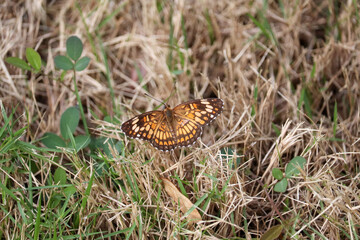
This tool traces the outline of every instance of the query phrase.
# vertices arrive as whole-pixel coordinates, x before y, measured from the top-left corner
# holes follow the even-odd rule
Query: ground
[[[57,1],[3,0],[0,10],[0,130],[0,210],[0,239],[260,239],[359,239],[360,219],[360,78],[360,32],[359,1],[213,1],[209,0],[149,1]],[[162,153],[146,141],[129,139],[121,130],[121,123],[139,114],[165,108],[156,99],[164,101],[172,107],[192,99],[221,98],[224,103],[223,112],[212,122],[202,128],[202,136],[190,147]],[[54,60],[59,54],[70,57],[67,42],[73,35],[83,43],[84,69],[64,71]],[[11,56],[23,59],[28,67],[11,65]],[[294,161],[305,162],[292,168],[297,174],[288,174]],[[36,51],[43,61],[36,70]],[[71,50],[76,53],[81,48],[77,45]]]

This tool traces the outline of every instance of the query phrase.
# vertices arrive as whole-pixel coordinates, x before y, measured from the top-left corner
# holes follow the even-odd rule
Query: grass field
[[[0,7],[0,239],[287,239],[360,239],[360,4],[357,0],[269,1],[156,0],[128,1],[57,1],[3,0]],[[139,114],[156,109],[162,110],[164,106],[152,98],[164,100],[172,107],[192,99],[221,98],[224,102],[223,112],[210,124],[204,127],[201,138],[192,146],[164,153],[154,148],[147,141],[133,140],[121,133],[121,123]]]

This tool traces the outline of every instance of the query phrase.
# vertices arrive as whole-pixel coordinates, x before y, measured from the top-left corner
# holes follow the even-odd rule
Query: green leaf
[[[38,204],[36,212],[36,217],[34,229],[34,239],[39,239],[40,230],[41,220],[41,213],[42,213],[41,209],[42,203],[41,205],[42,200],[42,196],[40,193],[38,200]]]
[[[96,31],[97,31],[101,32],[99,30],[105,25],[109,22],[110,22],[117,16],[119,12],[123,10],[124,6],[125,6],[129,3],[125,2],[123,2],[119,7],[114,10],[111,11],[111,14],[107,15],[98,25],[96,29]]]
[[[184,71],[185,70],[177,69],[175,70],[174,71],[173,69],[172,74],[176,75],[179,75],[183,73]]]
[[[82,135],[78,136],[74,138],[75,142],[75,146],[76,152],[77,152],[82,149],[86,147],[90,142],[90,136],[85,135]]]
[[[104,117],[103,121],[110,123],[113,123],[111,116],[108,115]]]
[[[66,109],[64,113],[62,114],[60,122],[60,130],[62,135],[64,139],[69,139],[69,134],[67,129],[70,129],[70,133],[74,133],[76,128],[78,125],[80,119],[79,112],[78,108],[74,107],[69,107],[71,108]]]
[[[74,228],[78,228],[79,227],[80,217],[80,211],[79,211],[75,213],[73,217],[72,227]]]
[[[67,198],[75,193],[76,193],[77,189],[73,186],[69,186],[71,187],[68,187],[64,189],[64,193]]]
[[[209,37],[210,39],[211,44],[212,46],[216,38],[213,24],[211,18],[210,14],[207,8],[205,12],[206,13],[204,13],[207,24],[207,28]]]
[[[1,194],[6,194],[6,196],[8,196],[15,200],[16,201],[20,202],[22,200],[18,199],[18,197],[13,193],[13,189],[11,190],[5,186],[2,182],[1,180],[0,183],[0,188],[4,193]]]
[[[337,107],[337,102],[335,101],[334,111],[333,122],[333,136],[335,137],[337,129],[337,122],[338,118]]]
[[[92,139],[92,148],[97,150],[98,149],[103,150],[106,155],[108,156],[112,156],[112,152],[110,150],[110,146],[112,149],[116,149],[120,154],[123,150],[123,146],[117,144],[120,142],[118,142],[114,139],[110,138],[111,139],[108,139],[104,137],[98,137],[100,138]],[[113,157],[115,157],[114,155]]]
[[[280,127],[278,127],[273,123],[272,122],[272,127],[277,137],[280,136],[281,132],[279,128]]]
[[[265,26],[253,16],[252,15],[248,13],[248,16],[253,23],[259,28],[266,38],[271,39],[270,35]]]
[[[31,48],[26,48],[26,56],[27,60],[34,69],[38,71],[41,69],[41,58],[38,52]]]
[[[93,151],[95,150],[103,147],[103,143],[101,143],[105,140],[102,140],[106,138],[105,137],[101,137],[95,138],[97,137],[92,137],[89,145],[89,148]]]
[[[258,87],[256,83],[254,90],[254,94],[253,99],[254,97],[254,103],[251,107],[251,115],[252,117],[255,116],[256,112],[256,103],[258,100]]]
[[[78,37],[74,36],[72,36],[68,38],[66,44],[66,48],[68,56],[75,61],[77,61],[80,57],[82,53],[83,49],[83,45],[81,41]]]
[[[55,194],[52,196],[51,197],[49,204],[50,209],[53,209],[57,207],[63,198],[63,196],[59,194],[55,193],[57,194]]]
[[[54,183],[59,185],[63,185],[66,184],[67,177],[66,174],[65,170],[62,168],[58,167],[55,172],[54,175]]]
[[[115,147],[117,151],[119,154],[123,152],[124,146],[123,142],[119,141],[115,144]],[[116,157],[115,155],[114,157]]]
[[[54,133],[48,132],[44,134],[42,139],[41,142],[47,147],[52,149],[56,149],[58,147],[65,147],[66,145],[64,141],[57,135]]]
[[[313,79],[315,75],[316,71],[316,62],[314,62],[313,65],[311,73],[311,79]]]
[[[304,88],[301,90],[300,97],[298,105],[299,110],[301,110],[302,104],[304,104],[305,111],[308,116],[308,117],[312,119],[311,101],[311,99],[307,89],[305,88]]]
[[[30,66],[23,60],[17,57],[9,57],[5,59],[6,62],[14,66],[24,70],[30,70],[28,71],[32,70]]]
[[[295,157],[290,161],[286,167],[285,171],[285,175],[288,177],[294,176],[298,174],[300,174],[300,170],[298,168],[304,169],[304,164],[306,163],[306,159],[300,156],[296,156],[298,157]]]
[[[276,225],[272,227],[268,230],[261,236],[260,240],[273,240],[278,239],[283,229],[283,226],[281,225]]]
[[[281,193],[285,192],[287,188],[288,182],[286,178],[283,178],[283,179],[275,184],[274,190],[275,192],[279,192]]]
[[[60,81],[63,82],[64,80],[64,78],[67,72],[65,69],[64,72],[63,70],[60,76]]]
[[[226,148],[222,148],[220,152],[220,157],[222,158],[224,162],[228,162],[230,165],[232,169],[234,169],[241,165],[241,159],[237,153],[230,147],[224,147]]]
[[[76,62],[75,66],[75,70],[77,71],[81,71],[85,69],[88,65],[90,61],[90,58],[88,57],[84,57],[80,59]]]
[[[56,68],[64,70],[69,70],[73,69],[74,65],[68,57],[60,55],[59,55],[55,57],[54,60]]]
[[[283,172],[278,168],[273,168],[272,170],[272,174],[275,179],[280,180],[283,178]]]

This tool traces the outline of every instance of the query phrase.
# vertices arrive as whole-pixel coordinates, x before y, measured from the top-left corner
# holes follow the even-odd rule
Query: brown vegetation
[[[115,138],[125,145],[122,153],[110,148],[116,158],[90,155],[87,147],[79,155],[65,150],[55,153],[36,150],[28,152],[6,148],[3,141],[0,153],[0,197],[0,238],[18,239],[33,236],[39,197],[42,192],[41,204],[40,239],[70,235],[85,239],[106,236],[110,239],[186,239],[259,238],[272,226],[283,224],[282,239],[358,239],[360,226],[360,64],[360,4],[356,1],[267,1],[183,1],[27,1],[4,0],[0,9],[0,99],[8,115],[14,110],[15,131],[25,127],[26,131],[19,137],[21,141],[43,147],[38,141],[47,131],[60,134],[59,125],[61,114],[69,107],[77,104],[71,71],[64,74],[54,66],[54,56],[65,53],[66,38],[77,35],[84,43],[84,55],[90,57],[90,65],[76,75],[81,100],[92,135]],[[145,142],[127,139],[120,131],[121,123],[137,114],[154,109],[159,104],[144,93],[164,100],[173,93],[168,102],[172,107],[191,99],[217,97],[224,99],[224,111],[213,123],[205,127],[200,141],[192,147],[168,153],[160,152]],[[272,174],[273,167],[283,169],[294,156],[303,156],[307,162],[300,176],[290,179],[286,193],[276,193],[273,188],[277,181]],[[52,208],[49,199],[62,192],[61,188],[46,188],[57,166],[66,170],[66,183],[75,186],[77,194],[67,200],[69,205],[64,211],[61,204]],[[5,57],[16,56],[25,59],[25,47],[35,48],[47,64],[39,74],[23,71],[4,62]],[[169,178],[182,194],[181,201],[198,203],[197,210],[202,220],[192,225],[186,224],[186,209],[163,189],[162,178]],[[52,221],[48,211],[56,214],[65,211],[61,219]],[[11,189],[17,198],[27,200],[17,201],[4,189]],[[75,134],[85,134],[81,123]],[[114,119],[109,122],[102,120],[109,115]],[[38,169],[29,174],[30,166]],[[27,210],[32,207],[34,211],[31,216]],[[91,192],[86,190],[91,182]]]

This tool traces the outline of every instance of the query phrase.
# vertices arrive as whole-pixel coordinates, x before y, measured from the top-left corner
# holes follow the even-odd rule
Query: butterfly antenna
[[[175,86],[176,85],[174,85],[172,90],[169,96],[166,100],[166,102],[176,93]]]
[[[147,93],[145,93],[146,96],[151,98],[163,104],[164,105],[166,105],[166,103],[152,96]]]
[[[167,103],[171,97],[175,94],[175,91],[171,91],[173,92],[165,99],[165,103]]]

